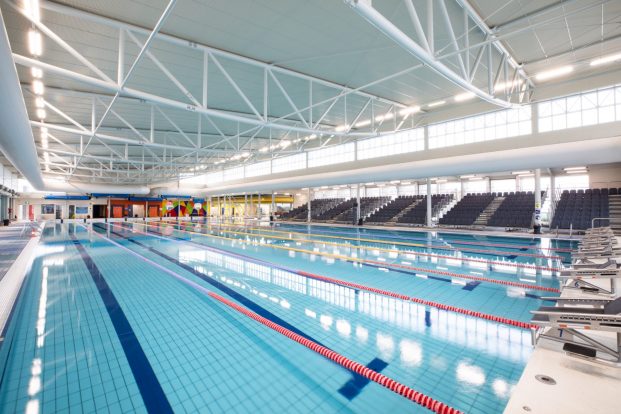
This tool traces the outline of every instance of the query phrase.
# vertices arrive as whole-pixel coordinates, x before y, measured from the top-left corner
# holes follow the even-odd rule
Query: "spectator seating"
[[[409,195],[407,196],[400,196],[394,199],[389,203],[372,214],[367,218],[366,222],[373,223],[384,223],[391,220],[404,210],[423,198],[423,196]]]
[[[551,224],[551,228],[569,229],[570,227],[577,230],[584,230],[591,227],[593,218],[600,217],[609,217],[609,194],[615,195],[620,193],[621,189],[614,188],[610,189],[606,189],[564,190],[556,207],[553,219]],[[595,223],[596,227],[603,223]]]
[[[506,194],[503,201],[488,221],[487,225],[494,227],[506,227],[531,228],[535,207],[535,192],[513,192]],[[542,204],[545,198],[545,192],[542,190]]]
[[[496,197],[495,193],[472,194],[468,193],[449,211],[439,220],[439,224],[446,225],[471,225],[475,222],[477,218]]]
[[[323,199],[315,199],[311,200],[311,209],[312,217],[315,217],[327,210],[342,202],[344,200],[340,198],[327,198]],[[284,220],[306,220],[308,212],[308,207],[306,203],[293,209],[288,212],[281,215],[280,218]]]
[[[389,201],[391,197],[360,197],[360,217],[364,219],[369,214]],[[352,208],[343,212],[339,216],[335,217],[335,221],[350,223],[354,222],[355,213],[355,209],[353,205]]]
[[[406,224],[415,224],[424,225],[426,220],[427,208],[427,196],[425,196],[424,199],[413,208],[408,211],[396,221],[399,223]],[[452,195],[436,194],[432,196],[432,211],[434,211],[440,204],[445,203],[451,199]]]

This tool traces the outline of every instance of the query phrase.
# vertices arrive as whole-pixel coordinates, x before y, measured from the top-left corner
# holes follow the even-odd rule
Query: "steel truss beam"
[[[465,54],[461,51],[452,21],[446,6],[446,0],[436,0],[437,8],[433,7],[434,2],[427,2],[427,16],[428,24],[427,35],[423,31],[421,22],[418,17],[420,13],[410,0],[404,0],[409,15],[417,35],[418,42],[410,37],[388,19],[371,6],[370,2],[363,0],[344,0],[353,10],[393,41],[437,73],[456,85],[486,101],[502,107],[511,107],[517,103],[522,103],[518,100],[527,94],[518,94],[517,102],[512,102],[512,94],[505,93],[511,88],[506,82],[501,95],[494,92],[494,85],[487,85],[487,91],[473,84],[475,72],[480,66],[480,62],[483,51],[479,48],[474,67],[470,67],[470,30],[478,30],[484,37],[490,37],[492,32],[469,4],[464,0],[447,0],[456,2],[464,11],[464,20],[465,32],[463,38],[468,50]],[[445,24],[445,29],[448,33],[451,47],[455,50],[451,56],[456,57],[460,73],[454,71],[437,57],[434,47],[434,39],[435,33],[433,25],[435,8],[439,10]],[[516,70],[521,83],[525,83],[532,87],[528,77],[509,54],[499,41],[494,40],[487,46],[488,56],[496,55],[496,60],[507,61]],[[501,71],[506,78],[508,74],[508,69],[503,63],[496,74],[497,79]],[[486,70],[491,73],[493,67],[488,63]],[[470,20],[474,21],[474,27],[470,28]]]

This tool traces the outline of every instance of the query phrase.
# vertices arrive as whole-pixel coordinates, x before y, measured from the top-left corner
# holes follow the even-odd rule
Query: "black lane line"
[[[106,281],[94,262],[79,240],[72,233],[71,237],[97,288],[111,320],[135,379],[146,408],[149,413],[173,413],[173,410],[139,342],[125,314]]]
[[[203,274],[192,267],[170,256],[140,242],[131,237],[126,236],[110,229],[110,233],[122,238],[147,250],[165,259],[191,273],[230,296],[257,314],[306,338],[329,349],[331,349],[316,339],[302,331],[255,302],[224,284]],[[105,229],[97,225],[98,228]]]

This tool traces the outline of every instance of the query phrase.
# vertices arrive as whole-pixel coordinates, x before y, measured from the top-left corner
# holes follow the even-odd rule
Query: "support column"
[[[541,179],[540,175],[541,171],[538,167],[535,171],[535,207],[534,216],[533,229],[535,234],[541,234]]]
[[[490,177],[486,177],[486,191],[487,193],[491,193],[491,179]]]
[[[361,216],[360,195],[360,184],[356,184],[356,205],[355,224],[361,225]]]
[[[244,215],[243,213],[244,218],[247,217],[248,205],[247,194],[244,194]]]
[[[465,181],[462,179],[460,179],[460,199],[464,197],[465,195]]]
[[[110,201],[110,197],[107,197],[107,211],[106,215],[107,215],[106,221],[110,220],[111,215],[110,207],[111,209]]]
[[[274,220],[275,206],[275,195],[274,191],[272,191],[271,196],[270,215],[270,222],[273,222]]]
[[[426,201],[427,205],[426,222],[427,227],[431,227],[432,225],[432,205],[431,182],[430,178],[427,178],[426,184],[427,188],[427,197]]]
[[[144,216],[146,222],[146,218],[150,217],[149,216],[149,205],[147,200],[145,203],[145,209]]]
[[[177,221],[179,221],[180,217],[180,201],[181,200],[177,199]]]
[[[310,223],[312,217],[311,204],[312,191],[310,187],[308,188],[307,201],[307,222]]]

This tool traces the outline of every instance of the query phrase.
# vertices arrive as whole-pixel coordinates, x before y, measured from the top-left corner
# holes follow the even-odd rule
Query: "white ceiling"
[[[313,107],[313,122],[327,111],[318,128],[327,131],[354,120],[371,97],[377,98],[360,114],[359,121],[382,114],[391,109],[426,104],[464,91],[425,66],[354,12],[344,1],[262,0],[178,1],[159,32],[254,60],[251,64],[217,53],[217,60],[261,115],[264,105],[264,63],[279,68],[272,73],[298,109],[335,97],[342,87],[363,88],[332,105],[329,101]],[[216,117],[207,118],[196,113],[163,105],[154,108],[154,145],[150,147],[94,138],[70,179],[77,181],[146,183],[166,180],[197,164],[215,168],[214,162],[248,150],[252,160],[273,156],[257,150],[280,139],[295,139],[309,134],[266,128],[236,135],[252,127]],[[522,64],[528,76],[559,65],[578,64],[577,74],[596,72],[580,64],[598,56],[621,51],[621,1],[581,0],[469,0],[472,7],[496,34],[517,63]],[[160,0],[127,1],[123,0],[42,2],[40,21],[116,83],[119,43],[118,21],[147,30],[139,33],[133,31],[125,35],[125,74],[169,2]],[[93,102],[97,124],[115,92],[46,71],[44,77],[47,120],[50,125],[49,152],[53,151],[51,172],[60,177],[74,168],[59,166],[75,162],[69,154],[80,150],[80,135],[52,129],[54,125],[77,130],[72,120],[90,130]],[[200,103],[203,93],[203,50],[155,38],[148,50]],[[116,100],[98,132],[107,136],[138,141],[149,138],[151,123],[151,104],[126,95]],[[127,82],[125,87],[192,105],[190,99],[145,55]],[[254,114],[217,66],[215,59],[210,57],[208,71],[208,108],[252,118]],[[14,54],[30,57],[26,35],[32,24],[5,1],[0,6]],[[273,77],[268,77],[267,109],[270,118],[287,117],[279,123],[305,128]],[[46,35],[41,62],[95,78],[99,77]],[[374,0],[372,6],[411,38],[418,39],[403,0]],[[447,26],[436,6],[433,23],[436,55],[450,68],[458,73],[458,62],[452,47]],[[444,0],[459,44],[463,49],[465,28],[461,0]],[[29,67],[17,66],[30,119],[37,120]],[[398,127],[399,117],[372,131],[368,126],[351,132],[365,133],[388,132]],[[482,33],[469,21],[470,46],[485,40]],[[413,0],[422,24],[426,29],[426,0]],[[486,86],[485,58],[472,82],[480,87]],[[296,151],[323,144],[321,139],[303,145],[304,141],[280,152]],[[400,126],[404,129],[424,120],[425,113],[410,118]],[[198,156],[193,147],[198,143],[199,117],[203,149]],[[409,72],[370,86],[363,86],[411,68]],[[163,161],[189,154],[166,169]],[[469,50],[471,63],[476,59],[478,48]],[[310,124],[310,110],[302,111],[306,122]],[[35,141],[40,145],[39,128],[34,129]],[[356,138],[346,135],[330,143]],[[91,138],[87,131],[82,137],[84,144]],[[106,172],[112,158],[112,172]],[[122,172],[130,168],[130,176]],[[139,164],[130,164],[125,157]],[[309,86],[312,82],[312,102]]]

